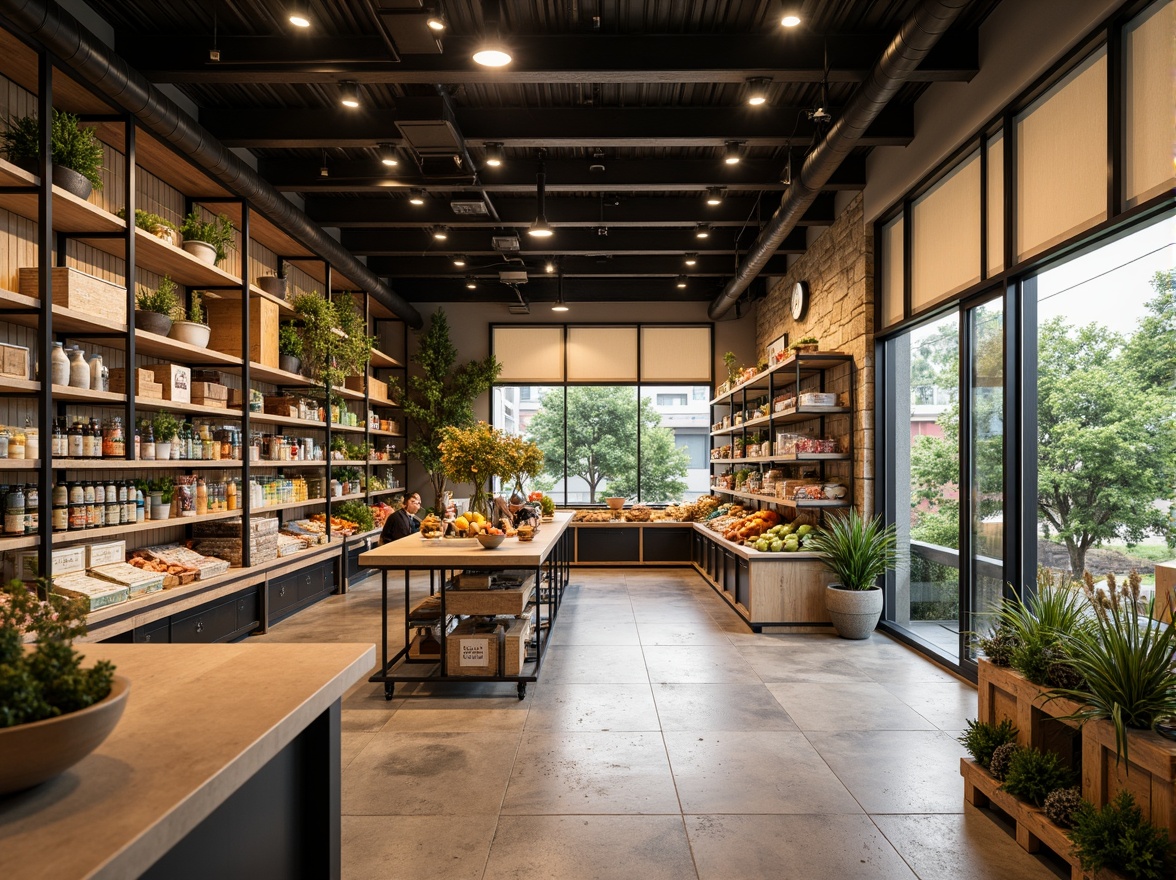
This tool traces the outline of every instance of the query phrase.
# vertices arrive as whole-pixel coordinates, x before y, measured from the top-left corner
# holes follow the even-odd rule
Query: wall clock
[[[800,320],[807,308],[809,299],[809,289],[806,281],[796,281],[792,288],[791,307],[791,314],[794,320]]]

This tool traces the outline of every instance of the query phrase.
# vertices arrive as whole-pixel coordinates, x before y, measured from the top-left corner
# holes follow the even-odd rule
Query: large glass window
[[[493,391],[493,424],[510,433],[522,435],[538,444],[545,454],[544,472],[534,483],[563,506],[602,504],[605,497],[618,496],[653,504],[695,499],[709,490],[708,432],[710,423],[707,386],[576,385],[572,386],[496,386]]]
[[[1035,297],[1037,312],[1037,557],[1039,564],[1079,575],[1086,569],[1097,577],[1113,572],[1121,575],[1137,567],[1147,584],[1154,582],[1153,563],[1173,556],[1176,490],[1176,220],[1171,215],[1026,280],[1027,295]]]

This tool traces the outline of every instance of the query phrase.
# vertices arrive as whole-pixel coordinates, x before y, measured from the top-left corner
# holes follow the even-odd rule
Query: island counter
[[[126,710],[116,729],[98,749],[65,773],[38,787],[0,800],[0,876],[7,878],[121,878],[340,877],[340,702],[343,694],[375,665],[375,646],[360,644],[246,644],[83,645],[87,662],[108,658],[131,683]]]

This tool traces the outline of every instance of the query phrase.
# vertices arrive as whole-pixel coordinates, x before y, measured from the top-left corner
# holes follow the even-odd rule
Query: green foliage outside
[[[559,389],[548,393],[528,425],[528,438],[538,445],[544,454],[544,473],[551,481],[538,483],[546,491],[564,476],[565,459],[568,477],[579,477],[587,484],[590,504],[609,496],[638,497],[644,502],[659,503],[675,500],[685,492],[689,453],[675,445],[673,430],[661,426],[661,417],[648,397],[638,400],[632,387],[577,387],[566,388],[566,397]],[[638,492],[638,430],[640,434],[640,486]],[[565,424],[567,441],[565,457]]]
[[[438,309],[418,340],[418,349],[410,358],[417,368],[408,376],[407,387],[402,387],[398,380],[389,381],[391,398],[401,403],[406,417],[416,428],[406,448],[408,455],[418,460],[428,473],[434,492],[434,510],[441,510],[448,479],[442,467],[440,447],[442,431],[448,427],[468,427],[474,423],[473,400],[488,391],[502,369],[493,355],[457,366],[457,350],[451,341],[448,322],[444,309]]]

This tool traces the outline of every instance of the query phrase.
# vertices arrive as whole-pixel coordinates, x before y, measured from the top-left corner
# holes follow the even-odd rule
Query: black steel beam
[[[712,186],[723,186],[729,191],[784,190],[780,181],[784,160],[748,159],[733,167],[714,159],[606,158],[599,160],[549,159],[546,163],[546,193],[595,191],[612,192],[698,192]],[[327,178],[320,175],[322,161],[297,159],[261,159],[258,172],[280,191],[321,193],[340,192],[392,192],[424,187],[432,193],[470,192],[505,193],[535,193],[535,165],[528,162],[512,162],[500,168],[481,168],[476,189],[465,183],[422,178],[402,162],[402,173],[390,174],[373,155],[372,160],[331,161]],[[849,157],[822,188],[830,191],[863,189],[865,184],[865,158],[861,154]],[[590,171],[593,164],[603,164],[605,171]]]
[[[778,31],[764,34],[562,34],[509,36],[516,59],[507,68],[488,70],[471,61],[474,37],[445,36],[443,54],[403,55],[397,63],[379,36],[311,37],[219,35],[220,62],[209,61],[209,39],[206,35],[178,34],[120,35],[116,51],[153,81],[179,83],[239,83],[243,78],[260,83],[323,83],[347,79],[362,83],[441,84],[614,83],[647,82],[684,83],[737,83],[749,77],[767,77],[777,82],[820,82],[825,68],[824,47],[828,47],[829,81],[859,83],[888,42],[890,34],[786,34]],[[977,32],[973,31],[943,39],[911,78],[912,82],[969,81],[979,69]]]
[[[574,254],[542,256],[528,254],[509,262],[496,253],[466,254],[466,266],[458,267],[453,264],[452,254],[397,257],[378,257],[369,261],[369,267],[378,274],[392,278],[391,286],[398,289],[402,279],[442,278],[459,280],[471,275],[478,277],[496,277],[499,270],[526,270],[531,277],[547,277],[546,264],[549,259],[557,259],[559,272],[566,278],[581,276],[596,277],[676,276],[682,274],[692,277],[716,276],[731,277],[736,266],[734,253],[698,253],[695,266],[686,266],[683,253],[648,255],[628,254],[621,252],[595,255]],[[787,255],[783,252],[771,258],[765,271],[772,275],[783,275],[787,270]]]
[[[735,241],[741,230],[725,227],[713,230],[708,239],[697,239],[692,228],[649,229],[619,228],[601,236],[595,229],[557,227],[553,237],[540,241],[523,233],[518,236],[523,256],[545,257],[549,255],[568,254],[594,255],[603,253],[656,254],[681,254],[685,252],[736,253]],[[492,252],[491,231],[451,229],[445,242],[436,242],[427,230],[400,230],[392,232],[372,229],[348,229],[342,231],[341,244],[354,254],[372,256],[416,257],[429,252],[474,254]],[[798,229],[789,236],[778,250],[787,253],[804,253],[806,230]],[[742,234],[744,248],[751,243],[759,229],[750,225]]]
[[[612,302],[640,302],[657,301],[671,303],[685,301],[701,301],[716,295],[723,288],[723,278],[689,278],[685,290],[676,287],[676,275],[658,278],[563,278],[563,298],[565,303],[593,301]],[[407,279],[397,283],[397,292],[413,303],[428,302],[467,301],[517,303],[513,288],[496,280],[480,279],[475,290],[468,289],[463,279]],[[549,304],[557,299],[558,280],[554,278],[537,278],[518,287],[521,294],[530,303]]]
[[[692,226],[703,220],[714,226],[741,226],[772,214],[779,203],[779,197],[768,195],[762,199],[741,193],[726,196],[718,206],[707,205],[702,191],[687,195],[658,198],[634,196],[566,197],[548,195],[545,199],[545,213],[550,222],[567,227]],[[411,228],[438,224],[466,228],[527,227],[535,220],[536,204],[534,192],[516,197],[493,198],[493,206],[496,216],[456,214],[446,199],[428,199],[423,206],[414,206],[405,199],[370,199],[315,197],[307,200],[304,211],[321,226],[345,228]],[[822,195],[806,213],[801,225],[826,226],[834,221],[834,198],[832,192]],[[479,201],[477,193],[471,198],[456,194],[451,199],[458,202]]]
[[[765,113],[741,107],[617,108],[455,108],[456,124],[467,142],[497,142],[508,148],[573,147],[723,147],[727,141],[740,141],[750,147],[808,146],[816,132],[813,123],[803,116],[803,107],[774,108]],[[243,148],[363,148],[381,144],[406,145],[396,122],[432,118],[416,109],[401,107],[408,101],[428,101],[433,99],[404,99],[396,109],[374,109],[365,113],[339,108],[202,108],[199,119],[225,146]],[[861,146],[906,146],[914,134],[913,105],[891,105],[881,112],[859,141]]]

